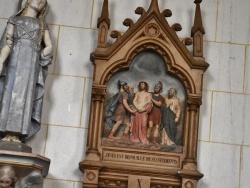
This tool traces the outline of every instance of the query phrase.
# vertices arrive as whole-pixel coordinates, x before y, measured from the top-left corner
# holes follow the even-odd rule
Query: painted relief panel
[[[140,6],[134,11],[141,17],[136,21],[126,18],[122,24],[129,28],[124,34],[116,30],[109,32],[110,24],[108,0],[103,0],[103,7],[98,22],[98,42],[96,50],[89,56],[95,67],[94,71],[92,93],[90,118],[86,157],[79,165],[84,174],[83,187],[91,188],[96,187],[149,187],[153,188],[158,187],[197,187],[197,181],[204,176],[197,169],[197,163],[196,159],[197,153],[199,109],[202,101],[202,92],[203,74],[209,65],[203,57],[203,36],[205,32],[202,24],[200,4],[202,0],[195,0],[196,7],[194,23],[190,37],[180,39],[176,33],[183,28],[177,22],[170,26],[166,18],[173,16],[171,10],[159,8],[157,0],[152,0],[148,10]],[[95,179],[88,179],[90,170],[95,174]],[[108,42],[108,34],[115,39],[114,43]],[[185,45],[193,45],[192,54]]]
[[[183,126],[185,103],[186,97],[184,88],[179,80],[167,73],[167,66],[163,59],[156,53],[152,51],[144,51],[136,56],[131,63],[129,70],[122,71],[112,76],[107,85],[107,92],[105,108],[105,121],[103,133],[103,146],[119,147],[168,152],[181,153],[183,144]]]

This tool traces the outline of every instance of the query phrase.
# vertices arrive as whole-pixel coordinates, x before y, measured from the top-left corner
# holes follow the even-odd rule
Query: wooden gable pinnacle
[[[203,1],[201,0],[195,0],[196,8],[194,23],[194,27],[193,25],[191,32],[191,36],[193,37],[193,55],[196,59],[203,58],[203,35],[205,34],[205,30],[202,23],[202,18],[201,14],[200,3]]]
[[[191,33],[192,38],[197,31],[197,30],[201,30],[199,31],[203,34],[205,34],[205,30],[202,23],[202,18],[201,14],[200,3],[203,1],[201,0],[195,0],[196,8],[195,16],[194,25],[192,28]]]
[[[125,19],[123,24],[129,27],[127,31],[123,35],[117,30],[111,32],[111,37],[117,39],[114,43],[110,45],[105,45],[105,49],[99,49],[97,48],[94,54],[97,59],[99,57],[105,59],[109,59],[120,49],[130,40],[144,27],[153,19],[157,22],[157,27],[164,32],[178,50],[180,54],[186,58],[188,63],[191,68],[201,69],[205,70],[208,68],[209,64],[204,61],[204,59],[195,59],[190,53],[184,44],[192,43],[191,39],[187,38],[181,41],[176,32],[182,30],[181,25],[177,23],[170,27],[165,17],[170,17],[172,14],[171,10],[167,9],[161,12],[160,12],[158,4],[158,0],[152,0],[149,8],[146,12],[142,7],[138,7],[135,12],[142,15],[135,24],[130,18]],[[148,40],[154,40],[157,38],[153,37],[152,38],[148,38]],[[148,30],[153,32],[153,28],[149,28],[152,30]]]
[[[158,2],[158,0],[152,0],[150,6],[148,10],[148,13],[154,11],[158,12],[159,14],[160,12]]]
[[[99,27],[98,36],[98,47],[102,48],[106,47],[107,43],[107,41],[108,31],[110,27],[110,23],[108,7],[108,0],[104,0],[102,10],[101,17],[98,18],[97,27],[98,29]]]
[[[107,22],[105,23],[109,26],[107,27],[110,28],[110,22],[109,15],[108,4],[108,0],[104,0],[103,3],[102,11],[101,15],[98,19],[97,26],[97,28],[99,28],[101,23],[103,22]]]

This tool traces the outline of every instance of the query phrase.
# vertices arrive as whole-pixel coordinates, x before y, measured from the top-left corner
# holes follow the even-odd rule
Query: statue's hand
[[[176,124],[179,120],[179,118],[175,118],[175,122]]]
[[[0,61],[0,75],[2,73],[3,65],[2,61],[1,63]]]
[[[133,109],[131,112],[133,114],[134,114],[138,111]]]
[[[5,59],[3,52],[3,51],[0,50],[0,75],[2,73],[3,65],[7,57],[7,55]]]

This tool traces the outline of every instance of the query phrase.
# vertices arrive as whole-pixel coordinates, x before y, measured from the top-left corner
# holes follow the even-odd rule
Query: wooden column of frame
[[[177,23],[170,26],[165,18],[173,16],[171,10],[167,9],[160,12],[157,0],[152,0],[149,8],[146,12],[141,6],[136,9],[135,13],[141,16],[135,24],[131,19],[127,18],[123,24],[129,28],[123,35],[118,31],[111,31],[111,37],[117,40],[112,44],[108,44],[107,40],[110,24],[108,8],[108,0],[104,0],[101,16],[98,20],[98,25],[99,31],[97,48],[91,55],[91,60],[94,65],[94,71],[92,93],[90,118],[89,127],[86,157],[79,165],[84,174],[83,179],[83,188],[102,187],[127,187],[131,188],[135,187],[168,188],[193,188],[197,187],[197,181],[204,175],[197,170],[196,157],[197,153],[199,109],[202,102],[202,91],[203,75],[209,64],[205,62],[203,55],[203,36],[205,33],[202,23],[200,4],[202,0],[195,0],[196,8],[195,19],[191,34],[192,38],[187,38],[181,39],[177,36],[176,32],[181,30],[181,25]],[[162,150],[162,146],[149,144],[144,147],[134,146],[132,142],[119,140],[110,140],[105,133],[105,109],[108,98],[109,86],[118,78],[114,77],[120,73],[128,71],[137,63],[135,59],[139,56],[143,58],[143,53],[153,57],[159,57],[162,61],[166,71],[169,76],[165,81],[167,84],[163,87],[170,87],[167,79],[176,79],[183,89],[182,115],[181,142],[174,150]],[[188,50],[186,45],[193,45],[193,55]],[[138,74],[139,79],[144,76]],[[146,149],[148,147],[154,149]]]

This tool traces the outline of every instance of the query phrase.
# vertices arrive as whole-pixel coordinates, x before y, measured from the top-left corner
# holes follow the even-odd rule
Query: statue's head
[[[178,96],[177,95],[177,89],[175,88],[170,88],[168,92],[168,97],[170,98]]]
[[[134,85],[132,84],[128,84],[129,92],[130,93],[134,93]]]
[[[29,7],[37,11],[38,13],[38,15],[43,14],[44,14],[47,4],[47,0],[27,0],[25,8],[26,6],[26,8]]]
[[[154,89],[154,93],[156,93],[157,94],[162,92],[163,87],[162,82],[158,81],[159,82],[155,85]]]
[[[127,92],[128,91],[128,87],[127,82],[119,80],[118,81],[118,87],[119,91],[121,88],[125,91]]]
[[[40,21],[41,30],[39,38],[39,44],[41,43],[44,33],[44,19],[47,6],[47,0],[27,0],[25,4],[25,7],[17,14],[20,14],[24,16],[25,16],[28,9],[32,9],[36,11],[37,15],[36,16]]]
[[[17,179],[15,171],[11,166],[4,166],[0,168],[0,188],[14,188],[15,186],[16,181]]]
[[[138,87],[138,91],[148,91],[149,89],[149,84],[147,82],[143,81],[141,81],[140,83],[139,81]]]

